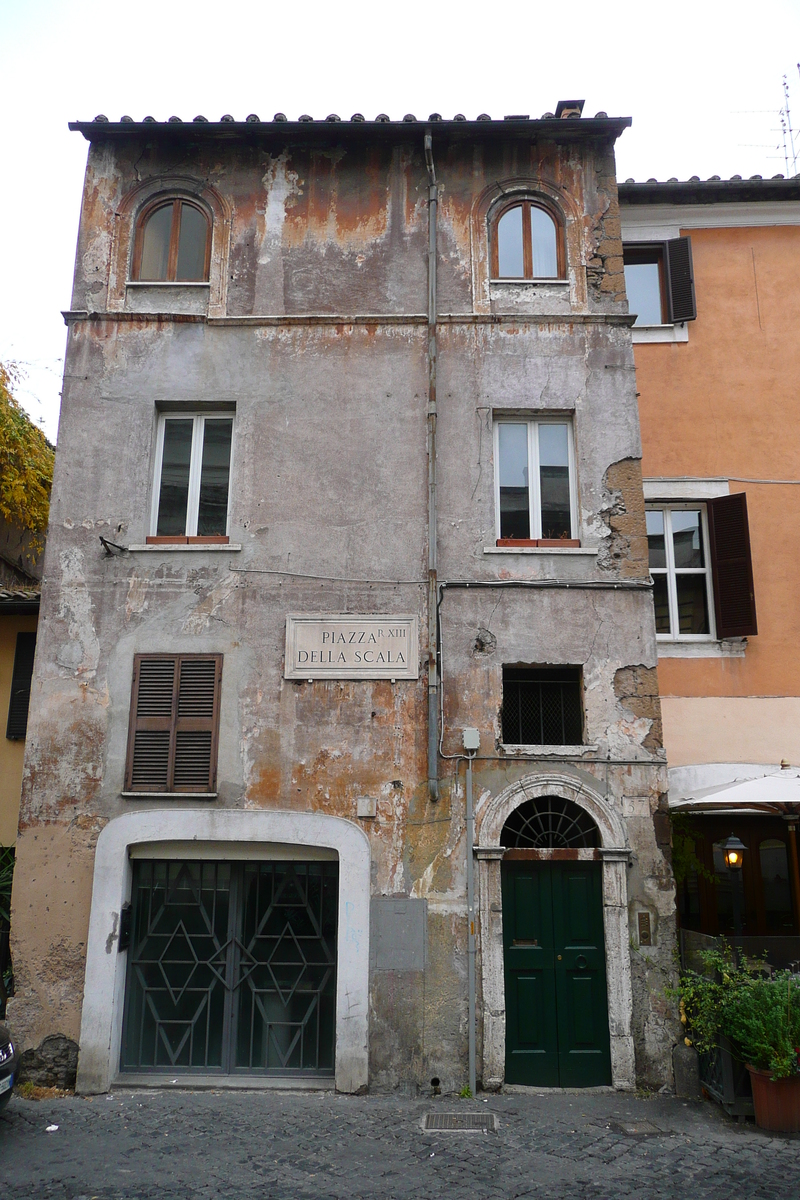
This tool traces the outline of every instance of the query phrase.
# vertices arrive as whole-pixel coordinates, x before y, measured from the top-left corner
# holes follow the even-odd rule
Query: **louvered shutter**
[[[668,241],[664,245],[668,308],[668,319],[673,322],[687,321],[696,319],[696,306],[690,237],[682,237]]]
[[[757,625],[746,494],[739,493],[707,501],[710,553],[713,577],[717,632],[719,638],[757,635]]]
[[[209,792],[215,787],[222,656],[172,656],[142,655],[135,659],[125,790],[139,792]]]
[[[26,735],[30,695],[36,643],[36,633],[17,633],[8,713],[6,738],[13,740],[24,740]]]

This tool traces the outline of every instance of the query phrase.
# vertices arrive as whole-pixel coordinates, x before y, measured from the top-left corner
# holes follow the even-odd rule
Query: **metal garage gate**
[[[336,943],[338,888],[338,862],[225,862],[137,860],[133,864],[132,916],[121,1055],[122,1072],[194,1071],[198,1073],[334,1073]]]

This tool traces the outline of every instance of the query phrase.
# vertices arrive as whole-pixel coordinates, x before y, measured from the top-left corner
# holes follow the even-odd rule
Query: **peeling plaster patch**
[[[614,569],[627,576],[646,577],[649,573],[649,562],[641,468],[641,460],[637,458],[626,458],[612,464],[605,473],[604,482],[605,497],[598,515],[607,525],[604,535],[604,543],[598,550],[598,566],[604,569]]]
[[[148,578],[141,578],[134,574],[130,578],[125,608],[125,619],[128,623],[132,616],[140,614],[148,607],[147,594],[149,583]]]
[[[614,691],[624,708],[634,716],[635,720],[620,722],[618,729],[625,736],[631,737],[648,750],[660,750],[663,744],[660,702],[658,689],[657,668],[640,664],[617,669],[614,678]]]
[[[62,588],[60,600],[60,614],[67,624],[70,641],[61,645],[56,654],[56,661],[66,669],[92,678],[96,672],[100,655],[100,647],[93,621],[92,604],[86,584],[83,568],[83,554],[80,550],[74,548],[60,552],[60,560],[62,579]]]
[[[288,152],[284,151],[279,157],[272,159],[261,180],[267,196],[263,212],[257,211],[257,237],[259,246],[256,270],[255,295],[255,311],[275,311],[275,297],[283,295],[283,257],[282,251],[283,229],[287,209],[296,196],[301,194],[298,173],[287,169]]]
[[[182,627],[182,633],[199,633],[206,630],[219,609],[238,587],[239,583],[235,576],[230,575],[217,584],[193,610],[186,619]]]

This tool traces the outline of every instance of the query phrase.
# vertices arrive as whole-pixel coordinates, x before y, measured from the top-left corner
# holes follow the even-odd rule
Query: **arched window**
[[[518,849],[554,849],[591,848],[599,846],[599,830],[590,815],[572,801],[556,796],[547,796],[526,801],[510,814],[501,833],[500,842],[503,847]]]
[[[189,201],[176,198],[157,203],[145,210],[137,225],[133,264],[133,279],[143,282],[205,282],[209,276],[211,229],[207,215],[199,206]]]
[[[555,219],[544,205],[528,200],[524,200],[504,207],[494,220],[492,243],[492,277],[496,279],[543,279],[564,277],[564,260],[561,230]]]

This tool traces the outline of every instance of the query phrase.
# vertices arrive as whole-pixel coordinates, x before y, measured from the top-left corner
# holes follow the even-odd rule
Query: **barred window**
[[[539,668],[517,666],[503,668],[502,738],[506,745],[580,745],[583,739],[581,670],[575,667]]]
[[[216,777],[222,656],[143,654],[135,657],[125,783],[126,792],[181,793],[209,793],[215,790]]]

